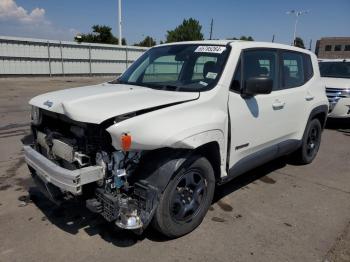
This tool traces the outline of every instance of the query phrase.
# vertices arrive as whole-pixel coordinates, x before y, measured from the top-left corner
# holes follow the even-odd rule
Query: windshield
[[[319,64],[320,68],[320,72],[322,77],[342,78],[350,78],[350,62],[320,62]]]
[[[156,47],[149,50],[133,63],[120,78],[112,83],[119,83],[144,86],[163,90],[180,91],[203,91],[211,89],[218,81],[223,70],[229,51],[226,46],[215,46],[186,44]]]

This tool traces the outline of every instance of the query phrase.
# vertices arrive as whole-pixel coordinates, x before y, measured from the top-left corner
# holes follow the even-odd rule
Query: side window
[[[175,57],[174,55],[170,55],[168,56],[164,56],[156,59],[151,63],[148,66],[146,70],[143,78],[143,82],[146,83],[151,83],[156,80],[158,82],[173,82],[177,81],[183,64],[183,62],[177,61],[176,62]]]
[[[277,65],[276,67],[277,61],[277,52],[273,50],[254,50],[250,51],[245,51],[243,54],[243,83],[250,78],[259,77],[265,77],[269,78],[273,80],[273,90],[276,90],[278,86],[278,82]]]
[[[314,74],[313,69],[313,67],[310,55],[304,54],[304,59],[305,75],[305,82],[306,82],[312,78]]]
[[[284,89],[296,87],[303,85],[305,82],[305,78],[303,58],[303,54],[295,52],[282,52],[281,58],[282,60],[281,66],[282,78],[282,89]]]

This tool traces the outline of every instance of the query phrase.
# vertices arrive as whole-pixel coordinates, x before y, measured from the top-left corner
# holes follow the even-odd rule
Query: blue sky
[[[262,41],[271,41],[273,33],[276,42],[291,43],[294,23],[294,17],[286,15],[286,11],[294,9],[299,10],[310,10],[309,14],[301,17],[299,22],[297,35],[302,37],[307,44],[312,38],[313,44],[322,36],[350,36],[350,0],[318,0],[313,1],[301,0],[286,1],[280,0],[210,0],[162,0],[143,1],[139,0],[123,0],[123,35],[129,44],[139,41],[146,35],[150,35],[158,40],[165,40],[166,31],[175,28],[185,18],[192,17],[199,20],[203,27],[204,37],[209,38],[210,20],[214,18],[214,38],[225,38],[244,35],[251,35],[254,39]],[[70,40],[78,32],[88,32],[93,24],[103,24],[111,26],[116,35],[117,13],[117,0],[101,0],[97,1],[75,0],[0,0],[0,35],[47,38],[51,39]]]

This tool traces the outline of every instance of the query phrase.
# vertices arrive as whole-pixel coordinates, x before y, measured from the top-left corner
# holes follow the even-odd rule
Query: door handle
[[[285,102],[282,102],[278,100],[276,100],[272,105],[273,109],[275,110],[279,110],[284,108],[285,104]]]
[[[309,91],[306,93],[305,100],[307,101],[311,101],[315,98],[314,97]]]
[[[314,96],[313,96],[309,94],[309,96],[308,94],[305,98],[306,101],[312,101],[314,98]]]

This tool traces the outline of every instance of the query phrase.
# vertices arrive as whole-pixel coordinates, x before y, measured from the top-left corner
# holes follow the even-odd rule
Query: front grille
[[[97,200],[102,204],[102,210],[101,214],[106,220],[110,222],[115,220],[118,218],[119,208],[118,202],[117,199],[109,195],[104,193],[102,189],[96,189],[96,192],[95,192]]]
[[[346,98],[350,97],[350,90],[345,89],[333,88],[326,88],[326,94],[328,98],[330,106],[329,107],[329,112],[333,112],[332,111],[341,98]]]
[[[74,150],[91,156],[91,159],[94,159],[97,151],[101,150],[108,151],[112,151],[111,138],[107,131],[102,126],[95,124],[86,123],[74,121],[63,115],[54,113],[42,109],[42,122],[40,126],[33,126],[33,131],[37,133],[41,132],[46,135],[51,134],[53,139],[57,139],[71,146]]]

